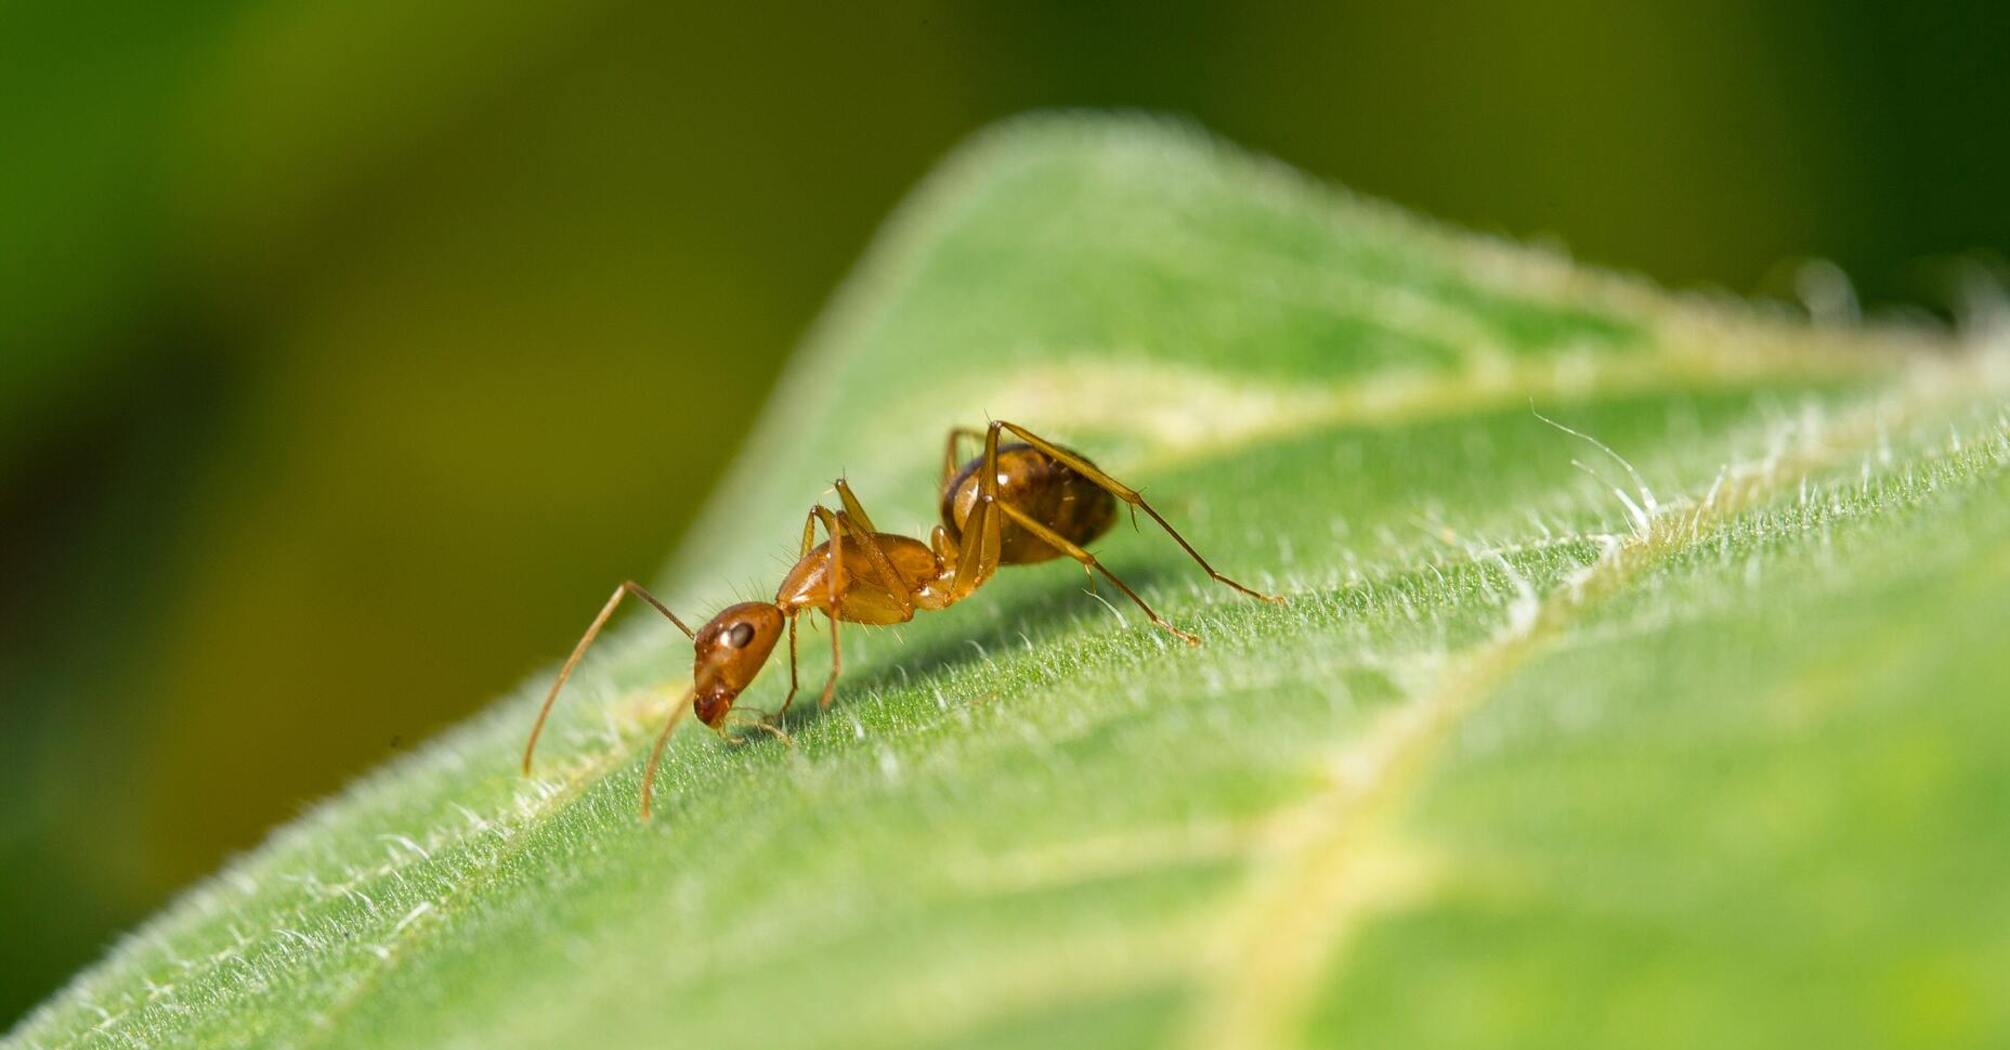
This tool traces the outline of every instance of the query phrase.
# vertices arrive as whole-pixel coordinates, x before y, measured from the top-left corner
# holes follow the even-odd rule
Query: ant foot
[[[1272,604],[1285,604],[1287,600],[1285,596],[1265,593],[1239,583],[1226,577],[1215,574],[1214,579],[1250,597]]]
[[[758,718],[749,718],[738,720],[735,724],[776,737],[790,748],[794,748],[793,737],[780,727],[778,721],[771,720],[773,716],[765,716]],[[744,746],[751,742],[752,737],[745,734],[729,737],[722,733],[730,746]]]
[[[753,729],[775,736],[790,750],[794,750],[795,744],[793,737],[778,725],[765,720],[750,723]]]
[[[760,731],[776,735],[793,748],[793,740],[786,728],[786,710],[780,710],[762,717],[753,724]]]

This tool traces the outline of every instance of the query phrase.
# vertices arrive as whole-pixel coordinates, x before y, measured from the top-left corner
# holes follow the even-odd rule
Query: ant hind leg
[[[1173,625],[1159,614],[1126,584],[1088,551],[1063,537],[1010,504],[1000,503],[999,508],[1018,525],[1075,559],[1087,569],[1099,572],[1144,612],[1152,623],[1191,645],[1197,646],[1201,643],[1198,637]]]
[[[1001,427],[1051,457],[1059,461],[1137,510],[1142,510],[1165,530],[1188,555],[1214,580],[1246,595],[1267,602],[1281,604],[1286,601],[1284,597],[1257,591],[1219,572],[1154,508],[1137,492],[1084,458],[1010,422],[996,421],[993,429]]]

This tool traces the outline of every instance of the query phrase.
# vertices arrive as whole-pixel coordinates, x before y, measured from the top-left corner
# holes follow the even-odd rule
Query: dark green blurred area
[[[1802,259],[1834,259],[1872,304],[1958,312],[1963,281],[1998,264],[2009,241],[2009,17],[1998,4],[1911,10],[1731,4],[1295,7],[910,5],[894,9],[676,10],[646,4],[116,3],[87,6],[37,2],[0,6],[0,706],[0,1018],[15,1017],[173,891],[349,777],[433,732],[562,654],[617,579],[651,574],[719,475],[790,348],[891,206],[946,150],[991,120],[1039,106],[1137,107],[1177,114],[1322,176],[1480,230],[1559,238],[1580,255],[1682,285],[1791,296]],[[769,538],[780,568],[792,538],[786,523]]]

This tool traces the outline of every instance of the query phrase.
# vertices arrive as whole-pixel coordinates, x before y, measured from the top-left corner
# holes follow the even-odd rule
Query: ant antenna
[[[613,593],[561,668],[545,697],[525,748],[522,765],[523,774],[529,775],[535,747],[557,696],[598,635],[615,612],[624,596],[631,594],[638,596],[667,618],[689,638],[696,639],[693,631],[658,599],[634,581],[625,581]]]
[[[641,820],[650,820],[653,782],[659,764],[672,732],[681,721],[685,714],[692,709],[696,691],[695,683],[686,689],[673,709],[666,724],[658,736],[647,763],[641,787]]]

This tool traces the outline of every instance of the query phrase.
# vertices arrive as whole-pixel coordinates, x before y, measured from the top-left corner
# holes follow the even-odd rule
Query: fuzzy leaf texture
[[[1742,304],[1681,299],[1546,253],[1441,229],[1167,124],[1048,116],[997,128],[955,156],[904,208],[820,325],[658,592],[694,623],[733,599],[768,596],[792,559],[804,512],[845,473],[882,529],[927,535],[946,428],[1008,418],[1077,447],[1140,488],[1224,571],[1291,599],[1263,606],[1208,581],[1163,533],[1122,523],[1095,549],[1203,647],[1189,650],[1068,561],[1005,570],[971,601],[897,629],[850,628],[838,702],[815,711],[826,636],[808,632],[794,750],[762,736],[733,747],[687,725],[669,749],[652,824],[635,816],[645,751],[691,665],[685,639],[638,605],[592,655],[562,701],[529,781],[515,763],[546,677],[307,814],[143,927],[18,1027],[9,1047],[557,1047],[2001,1046],[2010,1041],[2010,648],[2010,441],[2001,338],[1807,323]],[[787,682],[778,658],[742,703],[772,707]],[[664,414],[701,390],[662,391]]]

